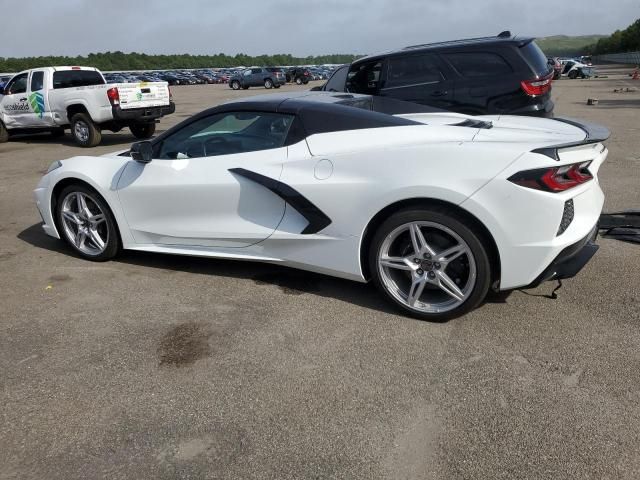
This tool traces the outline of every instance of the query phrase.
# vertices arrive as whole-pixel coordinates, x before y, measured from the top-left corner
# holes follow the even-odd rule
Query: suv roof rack
[[[490,40],[497,38],[503,39],[512,37],[511,31],[507,30],[501,32],[495,37],[491,36],[479,37],[463,39],[447,41],[430,43],[420,44],[408,46],[403,48],[403,50],[407,50],[421,48],[423,47],[436,46],[455,45],[460,43],[473,42],[485,41]]]

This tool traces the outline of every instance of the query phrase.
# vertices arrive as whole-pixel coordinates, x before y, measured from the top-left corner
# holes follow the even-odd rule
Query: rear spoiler
[[[582,141],[560,144],[553,146],[540,148],[532,150],[532,152],[544,155],[557,161],[559,161],[558,149],[568,148],[583,145],[602,142],[608,139],[610,135],[610,131],[605,127],[601,125],[593,123],[580,121],[568,118],[557,117],[553,119],[579,128],[584,131],[586,135]]]

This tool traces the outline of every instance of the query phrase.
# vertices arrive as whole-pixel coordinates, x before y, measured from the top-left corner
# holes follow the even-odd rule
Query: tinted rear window
[[[413,55],[411,56],[390,57],[388,65],[387,81],[385,87],[389,88],[429,83],[436,83],[444,80],[444,76],[440,68],[434,55]]]
[[[511,73],[512,69],[508,63],[499,55],[487,52],[478,52],[476,53],[455,53],[447,54],[446,58],[453,67],[462,75],[467,77],[498,76]]]
[[[68,70],[64,71],[56,71],[53,75],[53,88],[57,89],[104,84],[105,82],[100,73],[96,71],[84,70]]]
[[[524,57],[537,75],[545,75],[550,71],[550,67],[547,61],[547,58],[543,52],[534,41],[533,41],[520,48],[521,51]]]

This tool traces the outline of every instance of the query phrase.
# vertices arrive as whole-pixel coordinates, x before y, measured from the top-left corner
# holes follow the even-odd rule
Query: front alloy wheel
[[[95,192],[82,186],[78,185],[65,188],[59,197],[57,209],[58,224],[65,240],[84,258],[99,261],[110,259],[117,253],[119,246],[119,239],[116,231],[115,222],[111,213],[104,200]]]
[[[480,236],[454,217],[444,216],[441,212],[424,210],[399,212],[384,223],[375,235],[370,256],[370,267],[374,283],[398,305],[416,317],[434,321],[446,320],[462,314],[474,308],[486,295],[490,282],[490,266],[486,252],[480,240]]]

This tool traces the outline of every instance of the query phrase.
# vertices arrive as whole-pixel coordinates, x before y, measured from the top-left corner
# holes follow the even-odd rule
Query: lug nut
[[[441,268],[441,264],[437,262],[434,263],[434,267],[435,269],[439,269]]]
[[[430,279],[434,279],[436,276],[434,272],[432,271],[430,271],[428,272],[428,276]]]
[[[414,260],[414,264],[415,262],[416,264],[420,263],[420,259],[418,258],[414,258],[413,262]]]
[[[416,271],[417,275],[422,276],[424,273],[425,272],[421,269],[419,269]]]
[[[425,259],[431,259],[431,255],[429,253],[425,253],[424,256]]]

